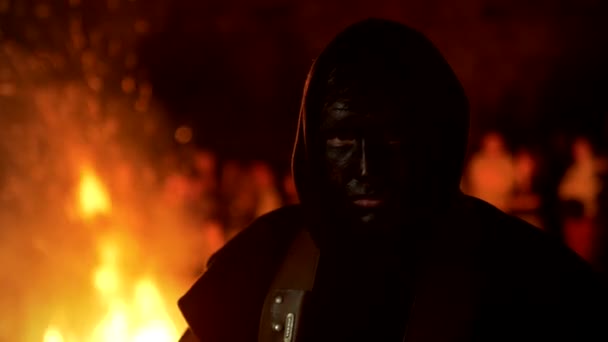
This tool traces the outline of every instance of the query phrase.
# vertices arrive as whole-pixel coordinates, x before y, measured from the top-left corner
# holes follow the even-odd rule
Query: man
[[[336,37],[314,63],[305,88],[293,158],[293,173],[301,204],[280,209],[258,219],[212,258],[205,274],[178,303],[190,328],[182,341],[387,341],[546,341],[565,338],[585,342],[601,333],[605,322],[604,289],[586,263],[535,228],[501,212],[485,202],[461,194],[459,187],[468,134],[468,103],[460,83],[443,57],[423,35],[398,23],[381,20],[366,20],[350,27]]]

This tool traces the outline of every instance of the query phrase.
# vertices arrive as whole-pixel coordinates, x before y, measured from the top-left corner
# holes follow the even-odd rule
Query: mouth
[[[376,208],[382,206],[384,203],[384,199],[380,198],[381,197],[363,196],[358,196],[353,200],[353,204],[359,207],[366,208]]]

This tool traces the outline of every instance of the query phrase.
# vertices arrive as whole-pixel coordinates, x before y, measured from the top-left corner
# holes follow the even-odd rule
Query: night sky
[[[138,54],[142,77],[147,77],[154,86],[156,99],[169,113],[173,125],[189,124],[194,127],[196,144],[214,149],[226,158],[263,159],[283,168],[288,163],[303,83],[312,60],[335,34],[350,23],[370,16],[397,20],[415,27],[430,37],[445,55],[466,88],[472,107],[474,137],[486,129],[499,129],[506,134],[511,144],[541,144],[554,132],[589,135],[599,143],[604,135],[608,88],[608,2],[604,0],[519,0],[331,1],[318,0],[298,1],[261,0],[201,1],[169,0],[113,0],[93,1],[81,0],[85,23],[100,25],[117,34],[135,20],[145,18],[149,25],[145,34],[132,40],[132,49]],[[0,15],[3,37],[27,46],[33,44],[22,31],[22,17],[9,10]],[[18,4],[33,4],[38,2],[21,0],[0,0],[0,7],[7,3],[14,9]],[[68,5],[53,5],[59,19],[71,10]]]

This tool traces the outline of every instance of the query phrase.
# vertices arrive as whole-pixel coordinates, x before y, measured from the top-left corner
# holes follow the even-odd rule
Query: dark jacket
[[[300,229],[308,229],[320,250],[318,277],[312,292],[316,300],[307,313],[312,319],[305,334],[311,341],[344,341],[357,340],[406,341],[539,341],[560,340],[581,341],[600,340],[607,324],[605,287],[588,265],[560,243],[524,222],[503,213],[485,202],[461,194],[458,189],[467,142],[468,128],[468,103],[462,87],[448,64],[434,46],[420,33],[397,23],[380,20],[368,20],[352,26],[336,37],[314,63],[306,83],[293,159],[293,171],[301,204],[280,209],[258,219],[230,242],[210,260],[207,271],[178,303],[193,335],[203,342],[256,341],[262,307],[270,285],[292,241]],[[377,66],[398,65],[394,73],[407,77],[412,86],[407,93],[395,93],[388,96],[407,96],[412,108],[404,117],[402,138],[409,146],[407,158],[412,161],[407,188],[413,199],[403,210],[409,228],[419,233],[396,238],[387,245],[371,246],[367,249],[340,249],[335,241],[345,235],[327,218],[325,196],[318,180],[321,160],[314,145],[327,79],[339,64],[365,58],[379,58]]]
[[[417,340],[430,341],[549,341],[553,340],[586,341],[605,341],[608,325],[604,285],[592,271],[588,265],[560,243],[551,239],[544,233],[522,221],[504,214],[484,202],[467,197],[462,205],[466,207],[466,214],[452,225],[436,246],[441,252],[434,255],[435,275],[429,277],[424,287],[426,301],[417,304],[422,311],[418,320],[424,326],[419,328],[426,336]],[[301,206],[282,208],[259,219],[228,244],[211,261],[207,272],[180,301],[180,308],[193,333],[202,341],[256,341],[261,309],[268,287],[284,253],[300,222],[306,221]]]

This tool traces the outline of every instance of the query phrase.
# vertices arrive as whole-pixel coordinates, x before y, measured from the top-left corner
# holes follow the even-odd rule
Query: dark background
[[[85,26],[91,29],[98,27],[106,34],[124,38],[125,47],[138,55],[137,77],[146,79],[153,83],[155,98],[169,114],[172,126],[187,124],[194,128],[196,144],[213,149],[223,158],[266,160],[276,167],[287,168],[303,83],[312,60],[338,31],[354,21],[372,16],[398,20],[413,26],[429,36],[444,53],[466,88],[472,105],[473,139],[486,129],[500,129],[513,147],[522,144],[542,144],[557,133],[588,135],[602,148],[606,123],[608,84],[608,0],[435,0],[413,1],[378,0],[374,1],[274,0],[187,1],[183,0],[73,0],[67,1],[0,0],[0,31],[4,40],[10,39],[27,48],[61,44],[60,31],[69,29],[65,20],[76,13],[81,16]],[[45,3],[51,14],[46,16],[29,12],[39,3]],[[144,33],[132,34],[137,20],[145,20]]]

